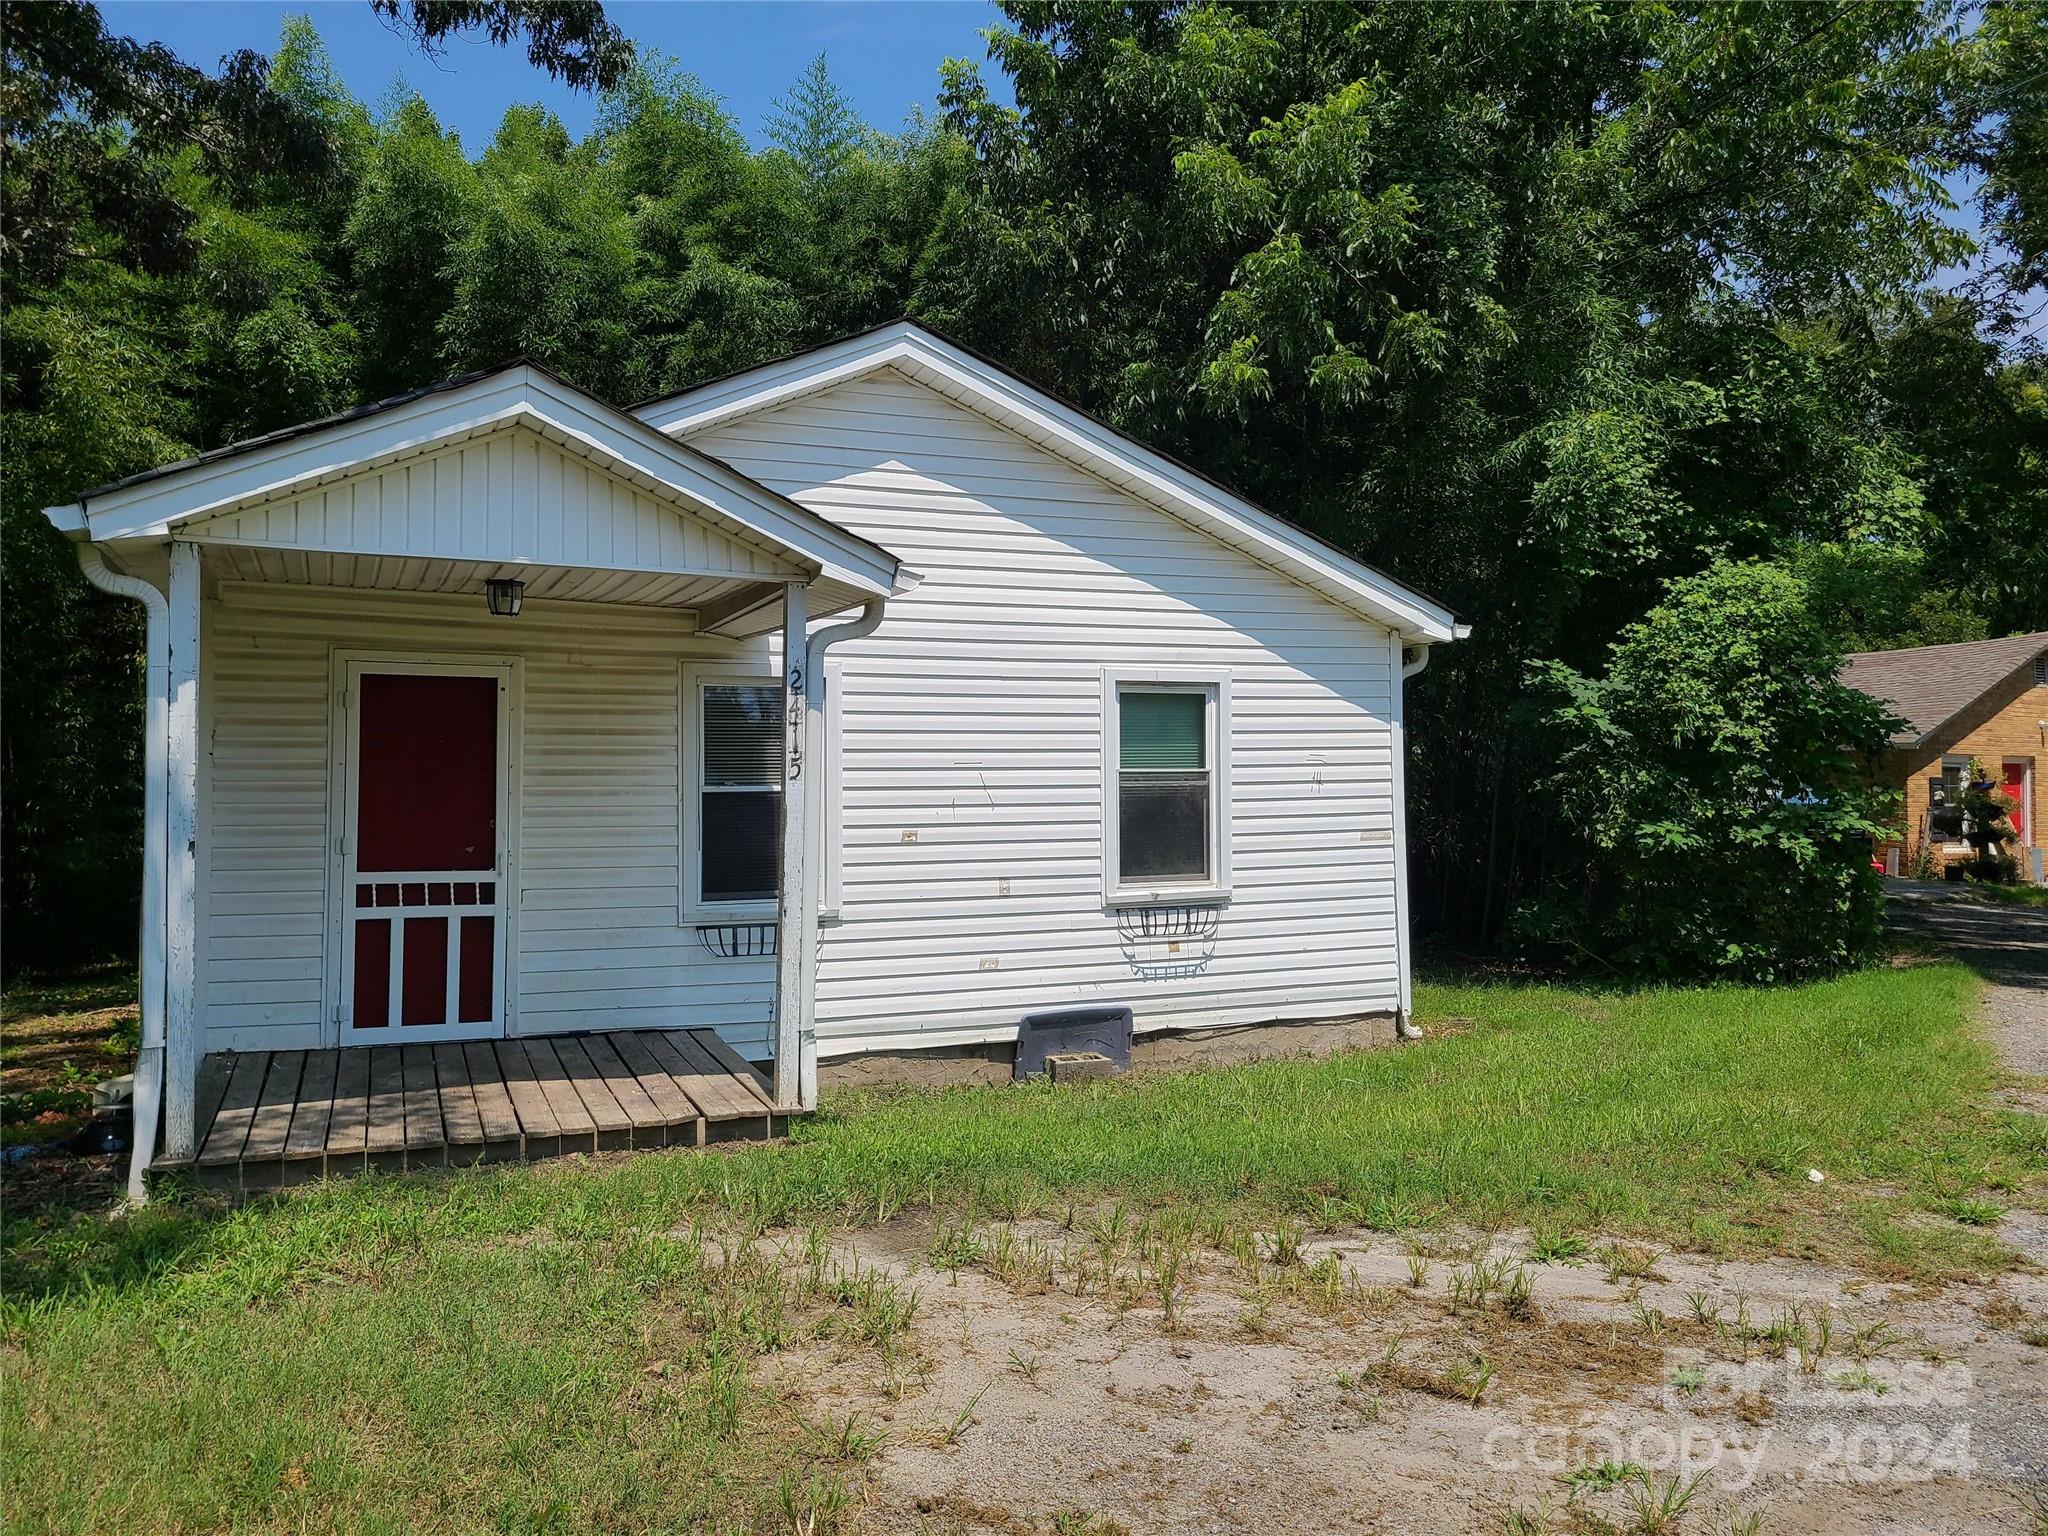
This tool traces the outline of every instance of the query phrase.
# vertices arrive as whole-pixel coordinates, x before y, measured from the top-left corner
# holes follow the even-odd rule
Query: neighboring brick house
[[[1843,682],[1888,703],[1907,724],[1894,738],[1884,771],[1905,790],[1898,871],[1909,872],[1927,837],[1930,804],[1941,794],[1953,802],[1972,759],[1981,762],[2014,802],[2013,820],[2020,839],[2022,877],[2042,881],[2043,814],[2048,808],[2048,679],[2048,631],[1991,640],[1852,654],[1845,658]]]

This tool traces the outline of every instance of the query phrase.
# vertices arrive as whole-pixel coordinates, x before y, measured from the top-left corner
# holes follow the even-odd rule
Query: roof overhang
[[[530,364],[519,364],[330,419],[276,433],[88,492],[75,503],[45,509],[47,518],[63,533],[113,545],[170,539],[183,529],[240,509],[284,498],[486,434],[526,429],[742,541],[767,549],[809,576],[876,597],[898,589],[904,573],[890,553]]]
[[[988,360],[905,320],[633,408],[633,415],[671,437],[684,440],[878,371],[892,368],[1139,498],[1168,512],[1345,608],[1388,626],[1412,644],[1460,640],[1471,632],[1450,610],[1187,467],[1136,442]]]

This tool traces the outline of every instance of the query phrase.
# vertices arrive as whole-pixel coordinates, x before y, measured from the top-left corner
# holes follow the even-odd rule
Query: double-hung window
[[[1105,678],[1105,893],[1111,901],[1198,900],[1228,892],[1227,684],[1223,678],[1156,672],[1112,673]]]
[[[770,905],[778,900],[783,802],[784,691],[778,682],[705,677],[690,689],[690,713],[685,726],[686,750],[694,750],[692,837],[685,856],[692,862],[685,876],[691,907],[707,909]]]

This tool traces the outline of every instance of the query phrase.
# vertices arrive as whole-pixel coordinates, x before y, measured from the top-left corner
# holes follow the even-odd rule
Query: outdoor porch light
[[[489,612],[495,616],[516,617],[522,608],[524,583],[520,580],[501,578],[488,578],[485,583]]]

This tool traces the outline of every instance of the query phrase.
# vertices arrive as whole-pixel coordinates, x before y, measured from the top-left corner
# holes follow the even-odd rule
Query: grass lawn
[[[891,1357],[915,1297],[828,1260],[822,1234],[929,1205],[948,1213],[1017,1215],[1111,1201],[1216,1233],[1284,1220],[1319,1227],[1534,1226],[1736,1253],[1807,1254],[1928,1281],[2009,1262],[1987,1227],[2001,1207],[2042,1201],[2043,1121],[1989,1106],[1995,1064],[1968,1024],[1979,983],[1959,966],[1929,964],[1781,991],[1719,990],[1592,995],[1542,987],[1435,985],[1417,998],[1430,1039],[1417,1047],[1105,1084],[840,1097],[781,1146],[616,1157],[309,1188],[241,1208],[169,1199],[119,1223],[65,1209],[7,1213],[1,1430],[7,1527],[17,1530],[677,1531],[831,1529],[832,1467],[847,1438],[804,1424],[758,1380],[762,1357],[802,1346]],[[755,1238],[780,1232],[791,1255],[776,1259]]]
[[[2019,884],[2008,885],[1971,881],[1963,884],[1962,888],[1970,897],[2005,904],[2048,909],[2048,885]]]

